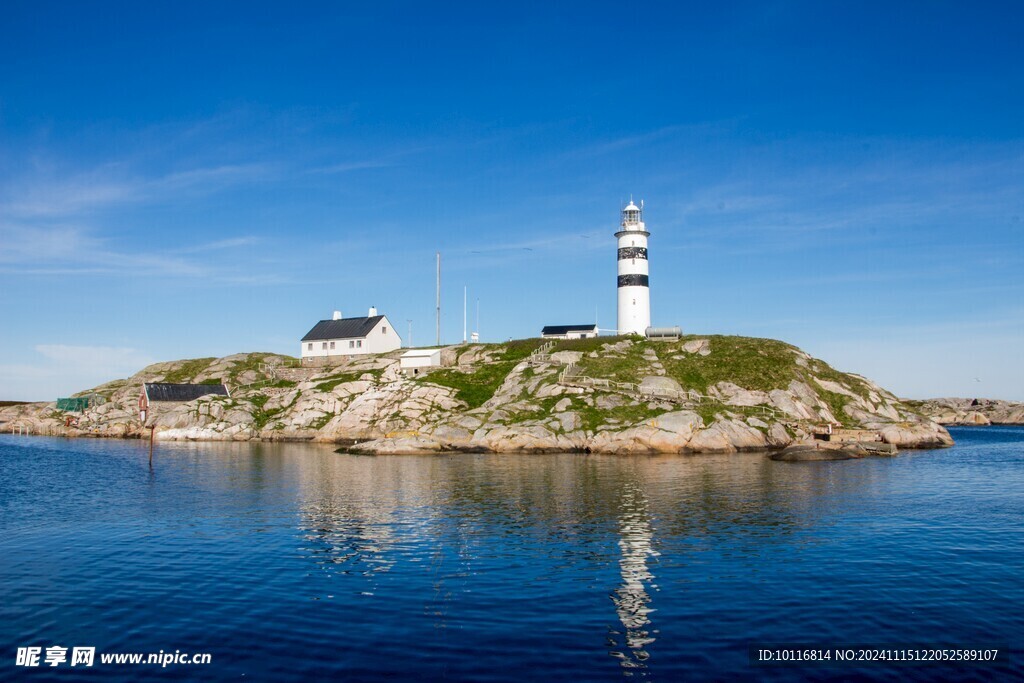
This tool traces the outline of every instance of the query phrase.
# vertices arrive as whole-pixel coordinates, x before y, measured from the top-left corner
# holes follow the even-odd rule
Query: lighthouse
[[[636,334],[644,337],[651,323],[649,289],[648,242],[649,235],[643,222],[642,205],[638,207],[631,201],[623,211],[620,229],[615,235],[618,241],[618,316],[617,327],[619,334]]]

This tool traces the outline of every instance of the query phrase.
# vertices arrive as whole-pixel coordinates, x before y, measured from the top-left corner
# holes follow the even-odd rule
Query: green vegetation
[[[373,376],[374,381],[379,380],[384,371],[380,369],[371,369],[334,375],[328,377],[323,381],[315,385],[314,389],[318,391],[327,392],[331,391],[341,384],[357,381],[364,375],[369,374]]]
[[[608,420],[617,420],[622,427],[636,424],[643,421],[655,418],[667,410],[658,408],[652,409],[645,403],[641,402],[636,405],[628,404],[609,409],[601,409],[594,406],[590,406],[578,400],[574,400],[570,410],[575,410],[581,418],[583,429],[594,431],[599,427],[608,423]]]
[[[850,399],[848,396],[823,389],[819,387],[816,392],[828,406],[835,417],[844,427],[851,428],[857,427],[855,421],[845,412],[844,408]]]
[[[639,341],[639,338],[627,335],[621,335],[619,336],[610,336],[580,339],[564,340],[556,340],[556,344],[552,349],[552,353],[560,351],[574,351],[587,353],[599,350],[606,344],[613,344],[626,339],[635,340]]]
[[[129,384],[128,380],[122,379],[111,381],[103,384],[93,389],[79,392],[70,395],[75,398],[93,395],[98,395],[109,400],[116,391],[123,388]]]
[[[249,372],[266,377],[266,371],[260,367],[272,360],[283,366],[290,366],[300,363],[295,358],[274,353],[264,352],[247,353],[244,358],[232,361],[223,380],[236,385],[242,384],[240,378]],[[204,383],[220,383],[222,380],[204,380]],[[277,386],[276,382],[269,386]],[[257,379],[248,381],[261,381]]]
[[[330,413],[327,413],[315,420],[309,426],[314,429],[319,430],[326,426],[328,422],[336,416]]]
[[[240,384],[239,377],[247,372],[253,372],[259,374],[263,374],[260,370],[260,365],[266,362],[267,358],[276,356],[276,354],[264,353],[249,353],[244,359],[238,360],[233,362],[229,369],[227,378],[234,384]]]
[[[694,406],[693,410],[702,418],[704,425],[710,425],[717,421],[717,415],[722,414],[725,410],[725,406],[716,402],[712,402],[702,401]]]
[[[167,383],[188,383],[193,381],[197,375],[201,374],[205,370],[217,359],[211,357],[209,358],[204,358],[182,361],[178,367],[166,373],[164,377],[163,381]]]
[[[836,370],[824,362],[816,359],[808,361],[809,369],[814,376],[821,379],[835,382],[846,386],[852,391],[863,398],[867,399],[870,393],[870,389],[867,383],[861,378],[857,376],[841,372]]]
[[[553,413],[554,406],[563,397],[548,397],[536,400],[531,404],[536,409],[510,413],[508,418],[504,420],[504,424],[516,424],[531,420],[545,419]]]
[[[580,348],[556,349],[565,350],[586,351],[583,357],[577,364],[584,375],[596,378],[609,379],[613,381],[639,383],[644,375],[653,373],[647,371],[651,363],[643,357],[643,350],[653,343],[636,337],[621,355],[600,349],[605,344],[615,344],[616,340],[610,342],[605,338],[578,340],[565,340],[562,344],[579,346]],[[597,350],[601,355],[597,358],[588,358],[586,349]],[[664,350],[663,344],[653,348]]]
[[[928,414],[926,410],[927,401],[906,399],[900,399],[900,403],[905,412],[910,413],[923,418],[928,418]]]
[[[254,408],[252,412],[254,427],[258,430],[262,430],[268,423],[294,406],[298,399],[298,394],[293,398],[290,404],[282,407],[268,410],[264,408],[269,399],[266,395],[258,394],[247,399],[253,404]]]
[[[501,385],[507,376],[519,361],[513,360],[504,360],[499,362],[477,365],[472,373],[456,369],[448,369],[436,370],[421,376],[424,381],[451,388],[456,390],[456,397],[468,404],[470,409],[478,407],[490,399]]]
[[[20,405],[26,405],[30,402],[20,401],[0,401],[0,407],[8,407]]]
[[[515,340],[501,344],[504,348],[502,353],[499,358],[501,361],[519,361],[525,359],[547,340],[540,338],[528,338],[530,339]]]
[[[694,389],[705,394],[708,388],[720,382],[730,382],[746,389],[765,391],[787,388],[792,381],[801,377],[800,368],[797,364],[796,347],[770,339],[715,335],[699,337],[691,335],[683,337],[678,343],[665,343],[649,342],[657,352],[668,376],[674,378],[686,389]],[[695,339],[709,339],[711,354],[706,356],[684,352],[681,345]]]
[[[500,352],[494,361],[473,366],[473,371],[466,372],[456,368],[437,370],[418,376],[417,379],[456,390],[456,397],[466,403],[470,409],[481,406],[492,397],[514,367],[541,346],[546,341],[540,338],[515,340],[498,345]],[[486,349],[487,345],[475,345],[476,348]]]
[[[554,405],[568,397],[571,402],[566,410],[574,412],[580,417],[583,429],[594,431],[600,426],[608,424],[608,420],[615,420],[623,427],[654,418],[667,411],[663,409],[650,409],[645,401],[632,406],[628,404],[608,409],[603,409],[589,405],[578,396],[560,396],[537,399],[533,404],[538,409],[521,411],[510,415],[503,423],[510,425],[533,420],[545,420],[554,415]]]

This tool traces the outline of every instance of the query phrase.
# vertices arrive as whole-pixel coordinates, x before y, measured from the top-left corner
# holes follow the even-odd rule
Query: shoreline
[[[842,372],[779,340],[716,335],[686,335],[672,342],[620,337],[545,342],[538,338],[495,344],[472,344],[447,347],[444,365],[411,376],[397,352],[349,359],[329,367],[298,367],[287,357],[264,353],[164,362],[148,366],[129,378],[106,383],[81,394],[91,398],[81,411],[58,410],[58,403],[37,403],[0,409],[0,430],[71,437],[148,438],[154,433],[157,441],[329,442],[354,452],[368,453],[724,453],[778,450],[794,444],[855,441],[888,443],[900,448],[934,448],[953,444],[945,428],[863,376]],[[183,388],[217,384],[222,389],[187,400],[150,399],[142,388],[163,382]]]
[[[359,449],[360,445],[378,443],[379,439],[318,439],[314,437],[286,436],[279,438],[265,438],[261,437],[224,439],[202,438],[156,438],[153,444],[190,443],[272,443],[317,444],[327,447],[334,447],[333,451],[340,454],[361,455],[437,455],[477,454],[500,455],[550,455],[567,453],[582,455],[632,455],[643,456],[666,455],[720,455],[762,453],[767,455],[780,454],[788,450],[815,450],[819,452],[853,450],[861,442],[827,442],[819,441],[795,442],[785,445],[762,447],[709,448],[703,449],[681,448],[676,450],[632,448],[628,450],[617,449],[605,450],[589,448],[559,447],[541,447],[498,450],[480,446],[443,445],[436,448],[400,448],[379,450]],[[39,438],[81,439],[131,441],[147,441],[147,435],[138,432],[121,435],[84,433],[72,434],[22,434],[0,431],[0,435]],[[890,457],[901,451],[924,451],[950,448],[956,444],[936,443],[898,446],[895,453],[883,455],[872,453],[871,457]],[[969,425],[974,427],[1001,426],[997,425]]]

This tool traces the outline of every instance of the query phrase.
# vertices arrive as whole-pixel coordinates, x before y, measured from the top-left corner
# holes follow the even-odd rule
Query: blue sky
[[[434,251],[443,253],[443,339],[461,340],[463,285],[480,304],[480,332],[487,341],[536,335],[543,324],[589,322],[615,326],[615,230],[622,201],[643,197],[650,232],[653,323],[698,332],[777,337],[907,396],[978,395],[1024,400],[1024,45],[1019,32],[1024,8],[1015,3],[465,3],[266,4],[8,2],[0,11],[0,399],[50,399],[136,370],[151,361],[262,350],[298,354],[298,338],[335,308],[354,316],[375,304],[416,345],[434,341]]]

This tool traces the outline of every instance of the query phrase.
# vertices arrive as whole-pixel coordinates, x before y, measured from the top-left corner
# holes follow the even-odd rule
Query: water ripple
[[[797,468],[755,454],[689,457],[522,456],[350,457],[316,445],[244,444],[160,444],[151,470],[146,443],[0,437],[0,637],[5,653],[0,678],[13,676],[13,650],[20,645],[94,645],[102,652],[211,651],[215,664],[200,673],[182,668],[159,672],[173,678],[292,680],[332,677],[373,680],[411,675],[428,680],[508,681],[526,678],[839,680],[852,678],[987,680],[1024,675],[1019,661],[996,669],[752,669],[746,661],[749,642],[1000,642],[1021,645],[1024,593],[1024,429],[957,430],[955,449]],[[94,677],[66,670],[33,672],[40,678],[75,680]],[[104,678],[135,679],[139,671],[106,668]]]

